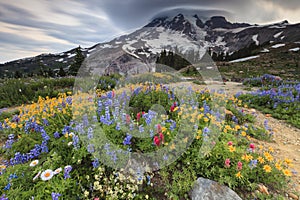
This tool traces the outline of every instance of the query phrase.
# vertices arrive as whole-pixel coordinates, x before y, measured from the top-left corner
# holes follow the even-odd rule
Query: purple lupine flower
[[[139,131],[140,133],[144,132],[144,128],[141,124],[139,127]]]
[[[62,194],[52,192],[52,195],[51,193],[52,200],[58,200],[61,195]]]
[[[60,136],[59,132],[56,131],[53,135],[54,135],[54,138],[59,138]]]
[[[1,197],[0,195],[0,200],[9,200],[4,193]]]
[[[49,125],[49,121],[47,119],[43,118],[43,123],[46,127],[47,126]]]
[[[131,141],[130,141],[132,137],[133,136],[127,133],[125,138],[123,142],[124,145],[131,145]]]
[[[10,189],[11,185],[11,183],[8,183],[4,188],[5,191]]]
[[[84,115],[83,116],[83,120],[82,118],[83,126],[86,127],[89,125],[88,115],[86,114]]]
[[[42,133],[42,138],[46,141],[50,140],[50,137],[49,136],[43,128],[39,131]]]
[[[88,128],[87,136],[90,141],[93,137],[93,128],[91,127]]]
[[[70,105],[72,105],[72,97],[68,96],[66,99],[66,103]]]
[[[47,141],[43,140],[41,146],[40,145],[41,149],[41,153],[48,153],[48,150]]]
[[[87,149],[88,152],[90,153],[94,153],[95,152],[94,145],[92,144],[88,144]]]
[[[120,123],[117,123],[115,129],[117,130],[121,130],[120,125]]]
[[[249,166],[251,169],[256,167],[257,165],[257,160],[251,160],[249,164]]]
[[[99,160],[96,158],[92,163],[93,167],[96,168],[99,166]]]
[[[72,143],[74,147],[75,148],[77,148],[75,149],[79,148],[79,137],[77,135],[73,135],[73,138],[72,136],[73,143]]]
[[[64,179],[70,178],[70,173],[72,169],[72,166],[71,165],[67,165],[66,167],[65,165],[64,172]]]
[[[204,133],[206,134],[210,132],[209,128],[207,127],[206,126],[203,130],[203,134]]]

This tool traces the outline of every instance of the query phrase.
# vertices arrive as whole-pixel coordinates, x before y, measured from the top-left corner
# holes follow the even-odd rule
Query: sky
[[[44,53],[59,53],[79,46],[84,47],[90,47],[98,43],[109,41],[116,37],[133,31],[147,24],[153,16],[165,11],[177,9],[187,9],[212,11],[219,11],[220,15],[226,15],[227,19],[232,22],[245,22],[255,24],[267,24],[287,20],[291,23],[300,23],[300,4],[299,0],[84,0],[14,0],[10,1],[4,0],[0,0],[0,63],[1,63],[21,58],[35,56]]]

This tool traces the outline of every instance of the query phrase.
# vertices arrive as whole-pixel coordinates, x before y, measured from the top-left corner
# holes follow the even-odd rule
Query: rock
[[[261,193],[269,195],[268,188],[262,184],[259,184],[258,187],[258,189]]]
[[[298,196],[292,193],[289,193],[288,196],[293,199],[296,200],[300,199],[299,198]]]
[[[223,199],[238,200],[242,200],[235,192],[228,187],[220,184],[214,181],[199,177],[201,178],[198,178],[189,194],[191,199],[194,200],[216,200]]]

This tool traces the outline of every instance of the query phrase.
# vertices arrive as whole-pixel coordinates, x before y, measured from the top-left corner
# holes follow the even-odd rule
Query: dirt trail
[[[253,139],[256,144],[261,145],[265,147],[272,147],[274,150],[274,157],[277,159],[283,160],[286,158],[291,159],[293,164],[292,168],[296,173],[292,177],[292,181],[289,185],[289,192],[296,192],[300,193],[300,129],[297,128],[281,120],[276,119],[272,117],[267,116],[260,112],[256,110],[252,109],[243,109],[248,111],[251,115],[255,111],[256,120],[255,125],[262,127],[264,127],[264,121],[267,120],[269,128],[273,129],[274,136],[271,142],[261,141]],[[185,83],[197,89],[212,88],[221,88],[225,89],[226,94],[230,96],[240,92],[246,93],[249,92],[241,83],[227,82],[224,86],[217,84],[209,86],[205,85],[196,85],[192,83]],[[252,88],[253,92],[259,88]],[[172,84],[172,86],[176,86],[177,84]]]
[[[300,129],[292,126],[281,120],[276,119],[271,117],[267,117],[267,116],[258,111],[255,111],[256,119],[255,124],[261,127],[265,126],[264,125],[264,121],[267,120],[268,122],[268,126],[272,129],[274,133],[273,138],[271,142],[261,141],[255,140],[256,144],[261,144],[267,147],[272,147],[274,150],[274,157],[282,160],[286,158],[291,159],[293,164],[292,169],[297,173],[292,177],[293,181],[290,185],[290,189],[300,192]]]

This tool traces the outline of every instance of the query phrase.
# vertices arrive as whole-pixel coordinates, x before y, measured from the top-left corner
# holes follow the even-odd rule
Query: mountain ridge
[[[209,51],[212,57],[215,53],[219,58],[227,56],[230,60],[238,58],[238,54],[244,55],[251,54],[252,49],[258,49],[272,44],[281,43],[291,43],[300,41],[300,24],[290,24],[285,20],[280,22],[267,25],[248,24],[248,23],[229,22],[224,16],[213,16],[205,21],[196,14],[192,13],[188,16],[180,13],[172,17],[157,17],[141,28],[129,34],[118,37],[108,42],[95,44],[94,46],[87,48],[82,48],[82,53],[87,59],[90,55],[94,55],[89,59],[91,67],[95,67],[96,72],[97,62],[102,63],[97,56],[108,53],[106,52],[122,51],[126,54],[130,55],[132,59],[124,59],[131,62],[131,66],[138,64],[142,66],[139,62],[151,58],[151,60],[164,49],[175,51],[184,55],[192,52],[199,51],[199,57],[203,56],[205,51]],[[4,64],[0,64],[0,72],[4,73],[11,68],[17,69],[26,73],[42,66],[56,69],[60,66],[67,69],[74,60],[74,55],[76,48],[57,54],[42,54],[34,57],[16,60]],[[123,72],[129,69],[119,66],[118,69],[122,68]]]

